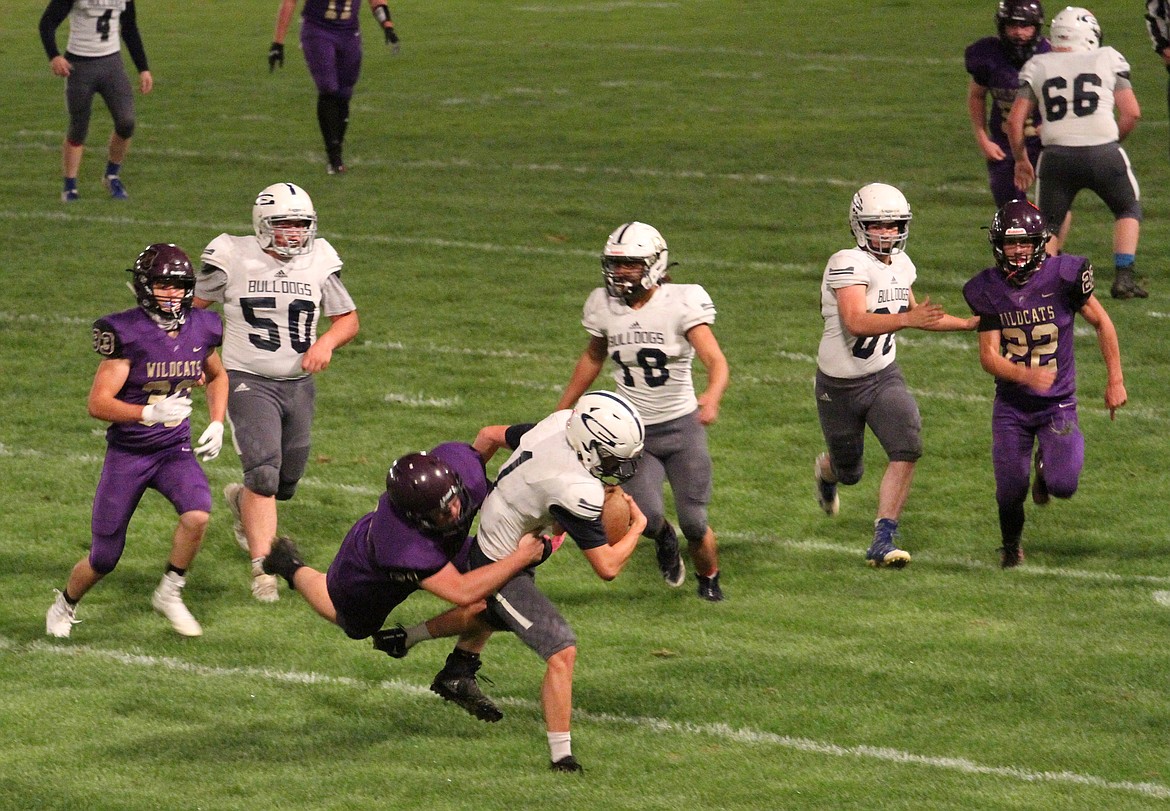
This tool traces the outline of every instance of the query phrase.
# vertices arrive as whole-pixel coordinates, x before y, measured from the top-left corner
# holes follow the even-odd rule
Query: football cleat
[[[381,651],[394,658],[404,658],[408,652],[406,644],[406,631],[400,623],[393,628],[376,631],[373,635],[373,644],[374,648]]]
[[[335,175],[346,174],[348,170],[344,163],[339,161],[337,162],[328,162],[326,170],[328,175]]]
[[[1117,268],[1115,277],[1110,290],[1112,298],[1117,299],[1148,298],[1148,292],[1137,283],[1133,267]]]
[[[473,663],[464,665],[457,670],[446,666],[436,676],[429,689],[445,700],[453,702],[478,719],[490,723],[498,722],[504,715],[479,688],[475,674],[482,664],[478,659]]]
[[[874,539],[866,554],[867,565],[880,568],[885,567],[897,569],[903,568],[912,561],[909,553],[899,548],[895,544],[897,524],[889,519],[880,519],[876,525]]]
[[[223,493],[228,507],[233,517],[233,530],[237,543],[243,551],[249,552],[249,546],[242,521],[240,501],[244,487],[241,483],[231,483],[225,486]]]
[[[1035,470],[1031,488],[1031,496],[1034,503],[1041,506],[1049,503],[1050,497],[1046,482],[1044,475],[1044,464],[1041,457],[1039,448],[1037,448],[1034,459],[1034,466]]]
[[[709,577],[702,576],[696,573],[698,584],[697,592],[699,597],[707,601],[714,602],[722,601],[725,599],[719,583],[719,573],[717,572]]]
[[[79,623],[81,621],[76,619],[76,604],[72,605],[65,600],[64,593],[55,589],[56,597],[46,615],[46,634],[58,638],[68,638],[71,633],[72,625]]]
[[[828,459],[828,453],[821,453],[814,462],[814,476],[816,487],[816,495],[819,506],[828,516],[836,516],[839,510],[839,499],[837,482],[831,483],[824,480],[822,473],[822,461]]]
[[[999,548],[1000,558],[1000,564],[1002,568],[1012,568],[1017,566],[1023,562],[1024,558],[1023,550],[1018,541],[1014,542],[1005,542],[1003,546]]]
[[[580,773],[584,771],[582,766],[571,754],[559,760],[550,762],[550,769],[555,772],[570,773]]]
[[[663,526],[655,540],[657,564],[663,577],[667,584],[673,587],[681,586],[685,579],[686,568],[681,558],[678,539],[674,529],[667,521]]]
[[[271,603],[279,600],[277,576],[264,573],[262,559],[252,560],[252,578],[251,591],[254,598],[261,602]]]
[[[296,571],[305,565],[295,544],[289,538],[281,536],[275,539],[269,553],[263,560],[261,565],[264,573],[268,575],[278,575],[284,577],[291,588],[295,588],[294,579]]]
[[[163,577],[152,596],[152,607],[168,619],[179,634],[186,637],[197,637],[202,635],[202,628],[184,604],[181,597],[181,590],[185,585],[186,579],[169,570]]]
[[[129,196],[127,191],[119,176],[115,175],[106,175],[103,179],[103,185],[108,191],[112,199],[119,200],[127,200]]]
[[[65,203],[77,202],[81,198],[77,189],[68,189],[61,192],[61,201]]]

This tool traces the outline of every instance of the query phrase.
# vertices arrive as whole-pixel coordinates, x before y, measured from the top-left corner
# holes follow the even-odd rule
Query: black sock
[[[1001,537],[1006,541],[1013,538],[1017,540],[1021,537],[1025,519],[1023,501],[1018,504],[999,507],[999,520],[1001,531]]]
[[[187,569],[176,567],[175,565],[168,562],[166,572],[174,572],[177,576],[181,577],[185,577]]]
[[[330,94],[321,94],[318,96],[317,111],[318,121],[329,160],[335,165],[341,163],[341,145],[344,135],[344,124],[342,112],[342,99],[338,96]]]

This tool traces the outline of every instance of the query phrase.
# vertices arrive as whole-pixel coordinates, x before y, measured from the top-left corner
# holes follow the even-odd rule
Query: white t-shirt
[[[355,309],[337,274],[343,264],[333,247],[324,239],[316,238],[311,253],[282,260],[265,253],[254,236],[235,236],[220,234],[204,250],[200,258],[204,266],[197,278],[196,297],[222,302],[225,322],[223,360],[226,368],[274,379],[298,379],[308,374],[301,368],[302,356],[316,339],[319,315],[337,316]]]
[[[120,33],[120,18],[127,5],[127,0],[74,0],[69,16],[70,32],[67,47],[68,52],[77,56],[92,57],[103,57],[119,52],[121,48]]]
[[[499,471],[495,485],[482,506],[477,537],[480,549],[492,560],[500,560],[518,548],[519,539],[527,532],[541,533],[549,530],[554,522],[549,510],[553,504],[584,520],[596,520],[600,516],[604,499],[604,485],[585,469],[568,443],[566,435],[566,426],[572,410],[555,411],[524,434],[518,446]]]
[[[593,289],[584,306],[582,324],[592,336],[606,338],[608,358],[614,362],[613,376],[619,393],[635,404],[646,425],[660,424],[694,412],[698,408],[692,380],[693,347],[686,337],[688,331],[696,325],[714,323],[716,311],[709,295],[701,285],[668,283],[659,286],[647,302],[638,309],[631,309],[623,300],[609,296],[604,288]]]
[[[1102,47],[1091,51],[1053,52],[1035,55],[1020,70],[1020,93],[1037,101],[1043,121],[1040,130],[1043,146],[1093,146],[1119,141],[1119,129],[1114,116],[1115,90],[1129,88],[1130,67],[1125,57],[1111,47]]]
[[[866,311],[876,313],[900,313],[909,309],[911,287],[916,278],[915,266],[903,251],[891,256],[891,264],[887,265],[868,252],[857,248],[838,251],[829,260],[824,272],[821,289],[821,313],[824,320],[824,329],[818,352],[818,366],[825,374],[839,378],[856,378],[875,373],[894,362],[896,355],[895,332],[869,337],[857,337],[847,332],[842,324],[838,308],[836,290],[845,287],[863,284],[866,288]]]

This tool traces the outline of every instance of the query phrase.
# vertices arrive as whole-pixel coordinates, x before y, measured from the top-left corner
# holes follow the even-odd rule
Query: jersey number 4
[[[275,297],[246,297],[240,299],[240,304],[245,321],[262,332],[249,334],[249,341],[257,348],[265,351],[276,352],[281,348],[281,335],[279,326],[275,320],[258,314],[257,310],[276,310],[276,301]],[[312,342],[312,337],[316,314],[316,306],[312,300],[293,299],[289,304],[287,312],[287,321],[290,344],[294,351],[300,354],[306,353]]]

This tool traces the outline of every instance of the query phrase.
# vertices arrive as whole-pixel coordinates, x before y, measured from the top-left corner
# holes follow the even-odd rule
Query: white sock
[[[550,749],[551,759],[554,763],[562,759],[571,755],[571,733],[567,731],[565,732],[548,732],[547,736]]]
[[[420,642],[432,639],[431,635],[424,622],[405,629],[406,632],[405,645],[407,649]]]

